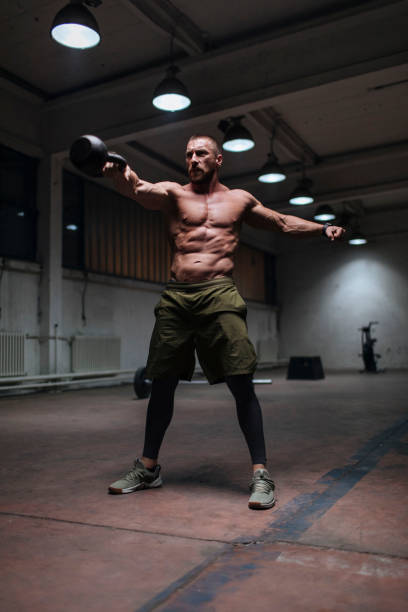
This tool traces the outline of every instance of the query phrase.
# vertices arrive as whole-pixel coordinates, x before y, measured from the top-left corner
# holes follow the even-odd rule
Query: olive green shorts
[[[177,375],[180,379],[191,380],[195,366],[195,350],[205,375],[211,385],[223,381],[227,375],[252,374],[256,367],[256,354],[248,335],[246,321],[247,308],[232,279],[227,276],[213,280],[195,283],[169,282],[164,291],[155,309],[156,321],[150,344],[146,375],[150,379]]]

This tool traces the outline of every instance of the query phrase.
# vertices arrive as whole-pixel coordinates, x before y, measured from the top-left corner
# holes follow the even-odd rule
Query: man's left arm
[[[243,219],[248,225],[260,229],[283,232],[296,237],[319,236],[324,235],[331,241],[341,238],[345,232],[344,228],[333,225],[324,225],[310,221],[291,215],[285,215],[273,210],[267,208],[252,196],[244,215]]]

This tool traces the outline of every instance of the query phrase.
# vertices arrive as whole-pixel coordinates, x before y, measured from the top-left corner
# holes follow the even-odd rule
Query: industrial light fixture
[[[220,121],[218,125],[219,129],[224,132],[224,138],[222,146],[225,150],[232,152],[243,152],[252,149],[255,145],[254,139],[248,129],[244,127],[241,123],[243,116],[237,116],[229,119]]]
[[[174,64],[173,58],[174,56],[174,33],[172,33],[170,40],[170,64],[166,71],[166,76],[156,87],[153,94],[152,104],[160,110],[174,112],[182,110],[190,106],[191,100],[187,88],[175,75],[181,70]]]
[[[313,182],[305,176],[305,169],[303,163],[302,168],[302,177],[298,183],[289,200],[289,203],[293,205],[305,205],[313,203],[314,199],[311,190]]]
[[[270,151],[268,154],[268,158],[266,162],[262,167],[258,176],[258,181],[265,183],[275,183],[280,182],[286,179],[286,175],[283,171],[279,164],[278,160],[273,150],[273,145],[275,134],[275,128],[274,128],[271,136],[270,143]]]
[[[52,38],[60,44],[71,48],[82,49],[86,49],[96,46],[100,41],[100,36],[98,24],[92,13],[83,4],[97,8],[102,2],[102,0],[70,0],[70,3],[57,13],[52,24],[50,33]]]
[[[358,246],[366,244],[368,242],[366,238],[361,232],[360,230],[354,230],[348,240],[349,245]]]
[[[155,89],[152,102],[155,107],[161,110],[172,112],[182,110],[190,106],[191,102],[187,89],[183,83],[175,76],[179,71],[178,67],[173,64],[169,66],[166,72],[166,76]]]
[[[328,205],[320,205],[316,210],[315,214],[314,215],[314,219],[317,221],[323,221],[325,221],[323,222],[335,220],[336,216],[332,208]]]

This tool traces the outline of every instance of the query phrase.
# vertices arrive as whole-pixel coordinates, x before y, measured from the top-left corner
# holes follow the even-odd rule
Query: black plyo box
[[[291,357],[289,363],[287,374],[287,379],[315,380],[324,378],[325,377],[320,356],[314,356],[312,357]]]

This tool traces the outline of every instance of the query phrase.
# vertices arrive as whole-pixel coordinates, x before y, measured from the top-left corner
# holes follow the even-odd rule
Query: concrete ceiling
[[[217,126],[220,119],[240,114],[255,138],[256,148],[243,154],[225,153],[222,178],[228,186],[248,189],[264,203],[279,210],[311,217],[316,206],[288,207],[288,196],[297,182],[302,161],[314,185],[317,203],[330,202],[338,211],[357,202],[360,212],[408,207],[408,36],[408,0],[325,1],[245,0],[223,3],[213,0],[194,4],[185,0],[104,0],[101,6],[91,10],[98,21],[102,37],[100,45],[86,52],[59,47],[49,36],[49,25],[66,0],[18,0],[2,3],[0,10],[0,87],[3,91],[0,140],[39,155],[54,153],[65,156],[71,142],[82,133],[95,133],[107,141],[110,147],[125,154],[139,174],[149,180],[184,180],[183,170],[185,141],[192,132],[204,132],[223,139]],[[151,105],[152,92],[168,67],[171,35],[175,36],[174,57],[181,71],[179,76],[189,89],[193,104],[185,111],[169,114],[157,110]],[[276,126],[276,153],[289,174],[287,182],[264,187],[256,179],[256,172],[266,160],[272,126]],[[25,118],[12,139],[9,118],[14,114]]]

